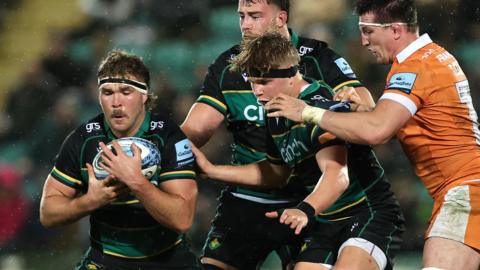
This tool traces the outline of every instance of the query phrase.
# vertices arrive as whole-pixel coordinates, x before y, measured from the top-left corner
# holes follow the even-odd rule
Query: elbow
[[[192,227],[195,213],[197,197],[198,195],[198,189],[196,185],[195,186],[195,187],[190,190],[190,192],[184,202],[183,209],[186,209],[186,212],[185,212],[179,216],[178,217],[173,225],[173,230],[174,230],[179,233],[185,233]]]
[[[193,223],[193,218],[190,220],[186,220],[182,222],[177,223],[174,229],[177,232],[181,234],[185,233],[192,227]]]
[[[41,211],[40,214],[40,222],[42,225],[44,227],[48,229],[56,227],[59,224],[54,223],[51,218],[46,217],[46,214]]]
[[[40,208],[40,222],[44,228],[51,228],[55,227],[55,224],[49,216],[45,208],[45,206],[43,200],[42,200]]]
[[[348,170],[346,167],[344,171],[343,169],[340,175],[339,175],[337,183],[338,183],[338,186],[339,194],[342,194],[348,189],[349,185],[349,181]]]
[[[383,128],[378,128],[380,129],[375,129],[371,131],[365,135],[365,143],[369,145],[379,145],[387,143],[392,137],[393,136],[390,132]]]

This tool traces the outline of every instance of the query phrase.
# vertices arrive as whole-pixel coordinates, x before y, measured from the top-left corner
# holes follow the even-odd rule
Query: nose
[[[112,106],[116,108],[121,106],[121,98],[122,100],[121,95],[120,93],[114,93],[112,97]]]
[[[361,42],[363,46],[368,46],[369,44],[368,36],[362,33],[361,36]]]
[[[244,32],[250,30],[251,30],[251,20],[247,17],[249,16],[244,16],[246,17],[240,18],[240,23],[241,31]]]
[[[261,96],[263,93],[261,86],[257,84],[253,83],[252,82],[251,86],[254,93],[257,98]]]

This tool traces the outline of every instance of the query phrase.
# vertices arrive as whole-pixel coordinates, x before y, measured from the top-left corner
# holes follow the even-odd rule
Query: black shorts
[[[246,269],[250,270],[255,269],[263,262],[270,252],[276,251],[283,263],[289,262],[296,252],[293,248],[298,247],[302,240],[302,237],[296,236],[293,230],[286,226],[279,223],[278,219],[270,219],[265,217],[265,213],[271,211],[296,205],[299,202],[294,202],[278,204],[267,204],[259,203],[235,197],[229,192],[225,190],[219,199],[220,203],[217,208],[216,214],[203,249],[203,257],[213,258],[242,270]]]
[[[395,253],[399,250],[404,229],[404,220],[397,202],[394,198],[390,198],[379,204],[372,204],[368,199],[346,211],[342,211],[341,215],[329,217],[329,220],[337,221],[317,222],[306,232],[300,253],[297,258],[296,262],[308,262],[334,265],[341,245],[350,238],[361,238],[369,241],[381,249],[387,258],[387,263],[385,269],[392,269]],[[351,218],[337,220],[342,217],[349,217]]]
[[[113,256],[104,253],[95,247],[91,247],[87,250],[82,259],[75,268],[77,270],[156,270],[161,269],[170,270],[197,270],[202,269],[197,257],[192,253],[186,243],[182,242],[169,250],[155,256],[142,259],[130,259]]]

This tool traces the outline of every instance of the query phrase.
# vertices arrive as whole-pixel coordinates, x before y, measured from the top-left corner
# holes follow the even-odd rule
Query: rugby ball
[[[142,162],[141,167],[142,173],[147,179],[151,179],[152,177],[160,166],[161,160],[161,156],[159,151],[155,144],[147,140],[137,137],[126,137],[124,138],[117,139],[113,141],[118,142],[124,152],[129,156],[133,156],[133,153],[131,149],[131,144],[133,143],[140,148]],[[102,158],[102,154],[103,150],[100,150],[95,157],[92,164],[96,178],[99,180],[106,178],[109,174],[108,172],[103,169],[100,165]],[[110,149],[115,153],[115,149],[113,149],[112,141],[106,145]]]

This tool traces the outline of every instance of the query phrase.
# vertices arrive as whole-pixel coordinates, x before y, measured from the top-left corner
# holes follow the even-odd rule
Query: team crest
[[[210,241],[208,245],[210,249],[210,250],[214,250],[220,247],[221,245],[221,243],[217,240],[219,239],[215,238],[214,239]]]

